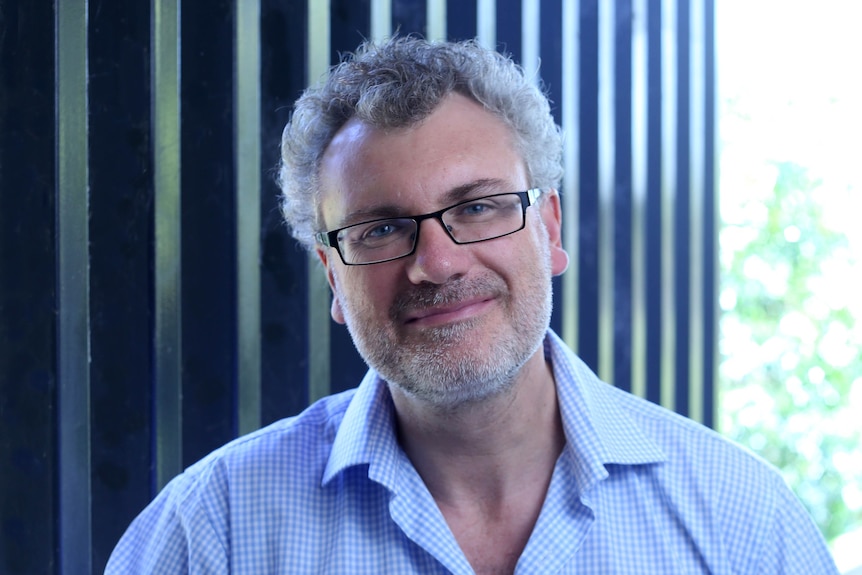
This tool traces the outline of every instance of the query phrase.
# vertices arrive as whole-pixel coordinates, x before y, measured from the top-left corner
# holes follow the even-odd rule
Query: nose
[[[443,227],[443,223],[439,220],[431,218],[420,222],[418,232],[418,241],[414,253],[408,258],[407,271],[408,277],[413,284],[428,283],[441,284],[460,278],[467,270],[471,256],[469,246],[455,244]]]

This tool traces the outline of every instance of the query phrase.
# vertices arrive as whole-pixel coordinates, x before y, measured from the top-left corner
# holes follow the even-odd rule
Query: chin
[[[479,382],[475,381],[461,381],[447,385],[436,381],[402,383],[389,382],[407,395],[429,406],[442,411],[455,411],[459,409],[482,403],[489,400],[506,395],[514,388],[515,377],[505,377],[505,378]]]
[[[445,329],[436,328],[431,335],[420,342],[413,341],[397,347],[398,351],[372,358],[368,361],[386,381],[396,386],[408,395],[435,406],[449,408],[459,405],[478,402],[506,393],[513,387],[517,374],[532,354],[531,346],[523,346],[516,336],[498,338],[494,333],[482,343],[477,342],[476,334],[461,324],[456,324]]]

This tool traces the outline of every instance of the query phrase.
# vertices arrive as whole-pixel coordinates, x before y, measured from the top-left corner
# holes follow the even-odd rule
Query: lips
[[[404,323],[413,326],[434,326],[469,319],[484,312],[492,304],[494,297],[473,298],[446,305],[427,307],[413,310],[404,316]]]
[[[485,276],[439,285],[417,285],[402,292],[396,300],[390,310],[390,316],[393,321],[402,325],[413,327],[431,327],[466,320],[484,313],[499,300],[505,298],[507,291],[505,283],[497,276],[489,274]]]

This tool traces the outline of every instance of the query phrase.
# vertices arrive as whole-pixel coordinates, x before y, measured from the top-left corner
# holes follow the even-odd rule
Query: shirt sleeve
[[[106,566],[105,575],[140,575],[157,573],[167,575],[217,573],[229,573],[229,555],[223,537],[219,537],[206,511],[206,506],[200,504],[196,493],[190,490],[188,478],[180,476],[167,486],[156,498],[131,524],[113,551]]]
[[[781,482],[772,521],[764,538],[764,545],[759,573],[772,575],[779,574],[784,575],[839,574],[838,570],[821,534],[809,515],[787,486]]]

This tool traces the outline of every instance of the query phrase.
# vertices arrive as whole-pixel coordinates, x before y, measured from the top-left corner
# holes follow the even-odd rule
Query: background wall
[[[281,130],[301,89],[362,40],[415,31],[434,38],[472,38],[511,54],[544,83],[566,136],[564,204],[565,241],[574,263],[556,286],[553,326],[608,381],[709,424],[713,424],[715,238],[713,8],[712,0],[330,0],[129,0],[0,0],[0,573],[100,573],[117,538],[161,486],[182,469],[231,438],[297,412],[317,397],[354,386],[365,369],[344,328],[330,325],[324,277],[281,225],[273,176]]]

